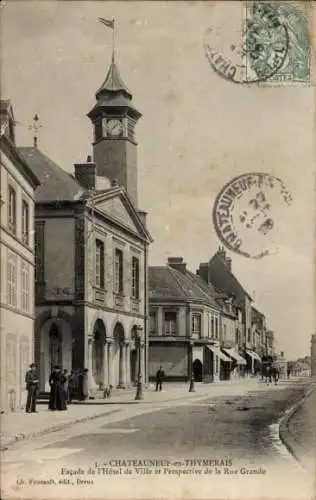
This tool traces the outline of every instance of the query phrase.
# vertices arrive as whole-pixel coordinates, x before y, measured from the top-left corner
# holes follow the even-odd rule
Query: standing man
[[[156,393],[158,390],[159,387],[159,391],[162,391],[162,385],[165,374],[162,368],[162,366],[160,366],[160,367],[156,374]]]
[[[291,373],[291,368],[289,364],[287,366],[287,377],[289,380]]]
[[[36,409],[37,395],[38,390],[39,382],[36,371],[36,367],[34,363],[30,364],[30,369],[31,370],[27,371],[25,379],[26,385],[27,394],[26,411],[28,413],[32,412],[37,413]]]

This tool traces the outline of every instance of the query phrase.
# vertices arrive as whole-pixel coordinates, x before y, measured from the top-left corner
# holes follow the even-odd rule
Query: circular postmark
[[[238,176],[225,185],[216,198],[213,209],[213,221],[216,232],[222,243],[229,249],[244,256],[257,259],[274,252],[277,245],[275,239],[276,233],[282,226],[282,219],[284,215],[284,208],[290,205],[292,201],[291,195],[282,181],[277,177],[264,173],[249,173]]]
[[[288,52],[289,40],[288,31],[278,7],[277,3],[252,2],[245,5],[243,14],[232,16],[226,24],[223,17],[214,20],[214,24],[207,29],[204,39],[204,46],[205,54],[212,68],[222,77],[235,83],[255,83],[269,79],[280,70],[284,63]]]

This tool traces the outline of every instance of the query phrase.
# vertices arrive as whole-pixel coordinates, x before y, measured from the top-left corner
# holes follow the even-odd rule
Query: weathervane
[[[115,18],[114,18],[111,20],[106,19],[102,18],[98,18],[99,21],[107,27],[112,29],[112,63],[116,62],[115,61]]]
[[[42,129],[42,125],[39,122],[39,118],[37,114],[35,114],[33,118],[33,124],[28,126],[28,129],[33,131],[34,135],[33,136],[33,142],[34,148],[37,148],[38,140],[38,132],[41,127]]]

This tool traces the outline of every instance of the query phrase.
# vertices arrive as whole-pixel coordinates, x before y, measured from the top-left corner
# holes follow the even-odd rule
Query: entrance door
[[[202,382],[202,377],[203,367],[201,361],[198,359],[196,359],[193,363],[193,368],[194,380],[198,382]]]

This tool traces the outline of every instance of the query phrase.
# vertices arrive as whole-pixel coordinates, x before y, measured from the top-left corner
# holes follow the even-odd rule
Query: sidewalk
[[[189,383],[165,383],[162,392],[156,392],[153,384],[143,391],[143,401],[134,401],[136,390],[116,392],[111,399],[91,400],[69,405],[66,412],[52,412],[47,410],[47,404],[41,404],[37,406],[38,413],[32,414],[26,414],[23,410],[16,412],[1,415],[1,446],[2,450],[18,441],[30,439],[52,432],[60,430],[77,423],[102,417],[114,412],[119,412],[123,405],[158,405],[170,402],[170,404],[185,400],[241,394],[250,390],[264,388],[256,379],[249,379],[227,381],[211,384],[195,383],[195,392],[189,392]]]
[[[316,428],[315,419],[316,397],[316,386],[314,385],[313,389],[303,401],[291,412],[281,428],[281,436],[284,442],[290,451],[298,461],[302,464],[305,469],[315,471]]]

